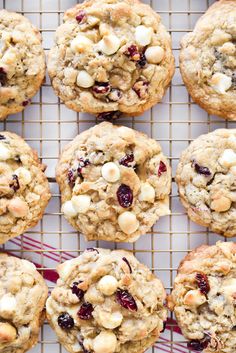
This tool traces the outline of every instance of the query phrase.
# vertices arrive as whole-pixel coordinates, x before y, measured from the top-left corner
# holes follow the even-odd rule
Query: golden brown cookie
[[[188,345],[189,349],[195,351],[201,351],[205,353],[235,353],[236,333],[235,329],[236,325],[235,303],[236,297],[236,279],[235,275],[236,267],[236,243],[227,242],[219,242],[215,245],[211,246],[204,245],[194,250],[184,258],[179,267],[177,276],[174,282],[174,288],[171,295],[168,299],[169,306],[174,312],[179,326],[185,338],[189,340]]]
[[[45,316],[44,307],[47,297],[48,290],[43,278],[37,271],[35,266],[31,262],[1,253],[0,256],[0,338],[0,349],[1,353],[21,353],[25,352],[34,346],[38,340],[39,331]]]
[[[0,137],[0,244],[4,243],[11,238],[19,235],[23,233],[29,228],[35,226],[42,217],[45,209],[51,196],[48,181],[44,172],[45,166],[40,164],[36,151],[32,150],[28,144],[19,136],[10,132],[1,132]]]
[[[214,3],[208,10],[199,20],[196,25],[194,31],[184,36],[181,42],[180,61],[180,68],[184,82],[193,100],[203,108],[210,114],[215,114],[227,119],[236,120],[236,5],[235,0],[221,0]]]
[[[19,14],[11,12],[2,9],[0,12],[0,120],[5,119],[7,115],[20,112],[30,103],[30,99],[34,96],[42,84],[45,74],[45,57],[43,49],[41,36],[38,30],[30,22],[27,18]]]
[[[65,13],[63,24],[56,30],[55,44],[49,53],[48,68],[54,90],[70,109],[80,112],[96,113],[110,112],[110,117],[118,111],[131,115],[140,114],[161,100],[169,84],[174,72],[174,60],[171,50],[171,41],[169,35],[161,22],[160,16],[153,11],[149,6],[136,0],[90,0],[77,5]]]
[[[155,277],[147,267],[142,264],[129,252],[121,250],[110,250],[90,248],[77,258],[68,261],[58,266],[59,279],[46,304],[47,316],[50,324],[55,331],[61,344],[70,352],[105,353],[142,353],[154,343],[162,330],[167,317],[167,311],[164,303],[166,295],[161,281]]]
[[[191,220],[201,225],[208,227],[213,231],[221,234],[227,237],[233,237],[236,233],[236,210],[235,206],[236,196],[235,188],[236,178],[236,129],[219,129],[207,134],[199,137],[191,143],[189,147],[182,153],[176,174],[176,181],[178,185],[180,198]]]
[[[56,177],[60,187],[62,199],[62,211],[71,225],[85,235],[88,240],[103,240],[120,242],[124,241],[133,242],[150,230],[152,226],[161,216],[169,214],[169,198],[171,178],[170,166],[160,147],[159,143],[142,133],[123,126],[116,126],[108,122],[104,122],[83,132],[65,147],[57,166]]]

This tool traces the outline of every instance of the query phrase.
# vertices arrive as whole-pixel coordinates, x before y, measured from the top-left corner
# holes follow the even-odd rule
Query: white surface
[[[222,119],[209,116],[195,104],[190,104],[188,93],[182,83],[178,67],[179,39],[193,27],[197,19],[213,1],[201,0],[153,0],[152,5],[161,15],[166,26],[171,31],[173,43],[173,49],[176,59],[176,73],[169,90],[161,103],[137,119],[126,118],[120,119],[118,123],[126,125],[145,132],[150,136],[160,141],[164,151],[170,158],[174,175],[179,156],[182,150],[187,147],[189,142],[201,134],[222,127],[235,127],[234,123],[227,123]],[[24,113],[9,117],[1,126],[2,129],[13,131],[23,136],[29,144],[37,150],[44,163],[48,165],[47,172],[48,177],[54,178],[55,165],[61,148],[78,133],[94,125],[95,121],[93,117],[84,114],[78,115],[74,112],[67,109],[63,104],[58,105],[58,99],[53,92],[48,79],[34,99],[32,105],[26,108]],[[134,250],[138,258],[153,270],[163,281],[168,293],[171,288],[178,264],[189,249],[204,243],[214,243],[222,237],[208,232],[205,228],[196,225],[189,221],[179,201],[175,183],[173,182],[171,202],[172,215],[163,218],[156,224],[152,232],[144,236],[133,245],[117,244],[117,248],[124,247]],[[53,195],[44,217],[39,225],[26,234],[7,243],[5,249],[40,264],[44,267],[55,268],[58,261],[63,261],[79,254],[76,249],[82,250],[89,246],[93,246],[92,242],[88,243],[72,229],[60,214],[60,201],[57,183],[51,182],[51,188]],[[54,31],[60,22],[64,10],[74,5],[77,1],[71,0],[0,0],[0,8],[23,12],[35,25],[40,26],[46,51],[52,46]],[[156,347],[147,352],[183,352],[187,350],[171,341],[183,341],[182,337],[171,330],[166,330]],[[45,324],[42,329],[41,342],[31,352],[57,353],[61,351],[53,331]],[[113,243],[100,242],[96,245],[107,247],[114,247]],[[54,285],[48,282],[51,288]]]

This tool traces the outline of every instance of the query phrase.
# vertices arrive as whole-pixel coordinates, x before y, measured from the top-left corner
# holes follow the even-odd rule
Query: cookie
[[[184,36],[181,42],[180,61],[180,68],[183,80],[193,100],[203,108],[210,114],[215,114],[221,117],[232,120],[236,120],[236,30],[235,26],[236,20],[236,11],[235,0],[221,0],[214,3],[208,10],[199,20],[196,25],[194,31]]]
[[[59,279],[46,304],[47,317],[51,326],[55,330],[60,342],[69,352],[106,353],[142,353],[155,342],[163,328],[168,315],[164,303],[166,295],[161,281],[155,277],[147,267],[140,263],[130,252],[121,250],[110,250],[90,248],[77,258],[68,261],[58,266]]]
[[[27,18],[17,13],[9,12],[1,9],[0,14],[0,120],[5,119],[10,114],[14,114],[20,112],[30,103],[30,99],[34,96],[39,89],[43,81],[45,74],[45,57],[41,42],[42,42],[41,36],[38,30],[30,22]]]
[[[233,237],[236,233],[236,209],[235,205],[236,197],[235,189],[236,171],[236,129],[219,129],[207,134],[199,137],[191,143],[189,147],[182,153],[179,164],[177,168],[176,179],[179,189],[180,198],[191,220],[201,225],[208,227],[213,231],[221,234],[227,237]]]
[[[8,132],[1,132],[0,135],[0,245],[11,238],[21,234],[31,227],[35,226],[42,216],[50,198],[49,184],[44,173],[45,166],[40,164],[36,151],[32,150],[24,140],[16,134]]]
[[[45,316],[44,307],[47,297],[48,290],[43,278],[37,271],[35,266],[31,262],[14,257],[1,253],[0,256],[0,317],[0,349],[1,353],[22,353],[28,350],[36,344],[38,340],[39,330]]]
[[[171,173],[168,161],[162,153],[160,145],[154,140],[149,138],[144,134],[123,126],[116,126],[108,122],[104,122],[83,132],[65,147],[57,166],[56,177],[60,187],[62,199],[62,211],[72,226],[84,234],[88,240],[102,240],[121,242],[125,241],[132,242],[138,239],[140,235],[145,234],[160,217],[169,213],[169,198],[171,178]]]
[[[55,92],[69,108],[79,112],[86,112],[94,114],[106,112],[110,112],[110,118],[118,111],[131,115],[138,115],[150,108],[162,99],[174,73],[174,58],[171,51],[171,42],[170,37],[162,23],[160,16],[153,11],[149,6],[136,0],[88,0],[65,12],[63,24],[56,30],[55,43],[49,54],[48,65],[49,73]]]
[[[235,276],[236,266],[236,243],[230,243],[219,242],[213,246],[204,245],[194,250],[184,258],[179,267],[177,276],[174,282],[174,288],[171,295],[168,299],[169,306],[174,312],[179,326],[186,339],[190,340],[188,343],[188,348],[195,351],[202,351],[205,353],[234,353],[236,342],[236,316],[235,312],[236,298],[236,280]]]

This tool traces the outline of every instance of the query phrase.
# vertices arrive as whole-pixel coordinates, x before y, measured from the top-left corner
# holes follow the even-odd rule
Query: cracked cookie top
[[[68,261],[58,266],[59,279],[47,302],[46,307],[48,320],[58,336],[60,342],[69,352],[100,353],[126,353],[142,353],[156,341],[164,327],[164,322],[168,316],[164,303],[166,295],[161,281],[155,277],[147,267],[143,265],[129,252],[121,250],[110,250],[90,248],[77,258]]]
[[[162,152],[159,144],[154,140],[149,138],[144,134],[123,126],[116,126],[108,122],[104,122],[82,133],[66,146],[57,165],[56,177],[60,187],[62,199],[62,211],[69,222],[86,236],[88,240],[100,239],[120,242],[124,241],[133,242],[141,235],[147,233],[160,216],[169,214],[169,200],[171,173],[168,161]]]
[[[1,132],[0,135],[0,245],[11,238],[20,235],[30,227],[34,227],[41,218],[51,196],[47,179],[44,173],[45,166],[41,165],[36,152],[32,150],[22,138],[13,133],[7,132]]]
[[[188,348],[195,351],[202,351],[205,353],[234,353],[236,341],[236,316],[235,312],[236,300],[236,244],[230,242],[226,243],[219,242],[213,246],[204,245],[194,250],[184,258],[179,267],[177,276],[174,282],[174,288],[168,300],[170,309],[174,310],[177,320],[183,334],[189,340]]]
[[[18,14],[1,9],[0,14],[0,120],[5,119],[7,115],[20,112],[30,103],[30,99],[36,94],[41,85],[45,75],[45,57],[41,42],[41,36],[39,32],[30,22],[27,18]]]
[[[218,115],[227,119],[236,120],[236,8],[234,0],[220,0],[213,4],[197,23],[193,32],[188,34],[182,39],[180,55],[180,67],[183,79],[192,98],[209,113]]]
[[[148,5],[143,4],[136,0],[91,0],[77,5],[65,13],[63,24],[56,30],[55,44],[49,53],[48,68],[54,90],[70,109],[91,113],[114,112],[119,111],[132,115],[141,113],[161,100],[174,72],[174,59],[172,54],[170,37],[161,22],[160,16],[153,11]]]
[[[44,306],[46,301],[48,290],[46,285],[42,277],[37,271],[34,265],[30,261],[20,259],[1,253],[0,256],[0,349],[1,353],[22,353],[26,351],[36,344],[38,340],[39,330],[44,318]]]
[[[187,211],[190,218],[199,224],[210,228],[210,229],[227,237],[233,237],[236,233],[236,210],[235,206],[236,198],[236,129],[218,129],[211,133],[199,137],[191,143],[189,147],[182,153],[176,175],[176,179],[179,189],[180,198]]]

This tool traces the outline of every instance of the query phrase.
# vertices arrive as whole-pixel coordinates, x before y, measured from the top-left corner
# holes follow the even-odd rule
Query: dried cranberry
[[[134,84],[133,89],[140,99],[143,99],[147,97],[149,82],[141,80],[139,81],[138,81]]]
[[[93,251],[97,252],[98,255],[99,253],[99,251],[95,248],[87,248],[86,251],[91,252],[95,252]]]
[[[22,102],[22,106],[26,107],[31,101],[30,100],[26,100]]]
[[[130,48],[129,46],[125,52],[125,55],[129,57],[133,60],[136,61],[140,60],[140,55],[138,47],[135,45],[131,45]]]
[[[3,69],[5,68],[0,67],[0,82],[1,86],[4,86],[6,84],[7,80],[7,74],[5,70]]]
[[[61,314],[58,318],[58,325],[63,329],[70,329],[74,327],[74,320],[68,313],[65,313]]]
[[[111,112],[107,112],[99,113],[96,118],[99,120],[111,121],[118,118],[121,114],[119,111],[109,111]]]
[[[130,293],[126,290],[118,289],[116,292],[116,299],[119,304],[126,309],[127,309],[130,311],[136,311],[138,310],[137,305],[134,299]]]
[[[77,170],[79,176],[82,177],[82,169],[89,165],[90,163],[89,159],[87,159],[79,158],[79,162]]]
[[[93,87],[92,89],[95,94],[100,95],[106,95],[110,93],[111,87],[109,83],[110,82],[96,82],[96,83]]]
[[[132,205],[133,199],[133,193],[131,189],[128,185],[122,184],[118,187],[117,194],[118,201],[121,207],[126,208],[130,207]]]
[[[76,17],[77,22],[80,23],[85,22],[86,16],[86,12],[84,10],[80,10],[82,11],[79,11],[78,15]]]
[[[71,169],[69,169],[68,172],[67,176],[69,184],[73,186],[74,186],[74,185],[76,178],[75,170]]]
[[[140,58],[137,63],[139,67],[140,66],[142,69],[146,64],[147,62],[146,57],[144,53],[141,53],[140,56]]]
[[[206,176],[210,176],[211,174],[210,170],[209,169],[209,168],[202,166],[201,166],[196,163],[194,165],[195,171],[199,174],[205,175]]]
[[[134,157],[133,153],[129,154],[128,154],[121,158],[119,162],[119,164],[120,164],[126,167],[130,167],[132,166],[128,165],[134,161]]]
[[[123,257],[122,260],[128,265],[130,273],[132,273],[132,269],[130,264],[126,257]]]
[[[197,351],[201,351],[207,348],[211,340],[210,336],[208,336],[206,335],[203,340],[193,340],[187,343],[187,345],[188,349]]]
[[[79,300],[83,299],[84,295],[84,291],[82,289],[78,288],[79,283],[81,283],[81,281],[79,282],[74,282],[72,287],[71,290],[72,288],[72,293],[76,295],[77,296]]]
[[[159,167],[158,170],[158,177],[160,177],[163,173],[167,171],[167,168],[164,162],[160,161]]]
[[[78,312],[78,315],[80,319],[85,320],[90,320],[92,317],[92,313],[94,310],[94,309],[91,303],[87,302],[86,302],[82,304]]]
[[[13,174],[12,176],[12,180],[10,184],[10,187],[16,192],[20,187],[19,180],[17,175]]]
[[[207,295],[207,294],[210,290],[210,287],[207,275],[202,273],[197,273],[196,276],[196,280],[199,288],[202,294]]]
[[[5,140],[7,138],[5,136],[0,134],[0,140]]]

